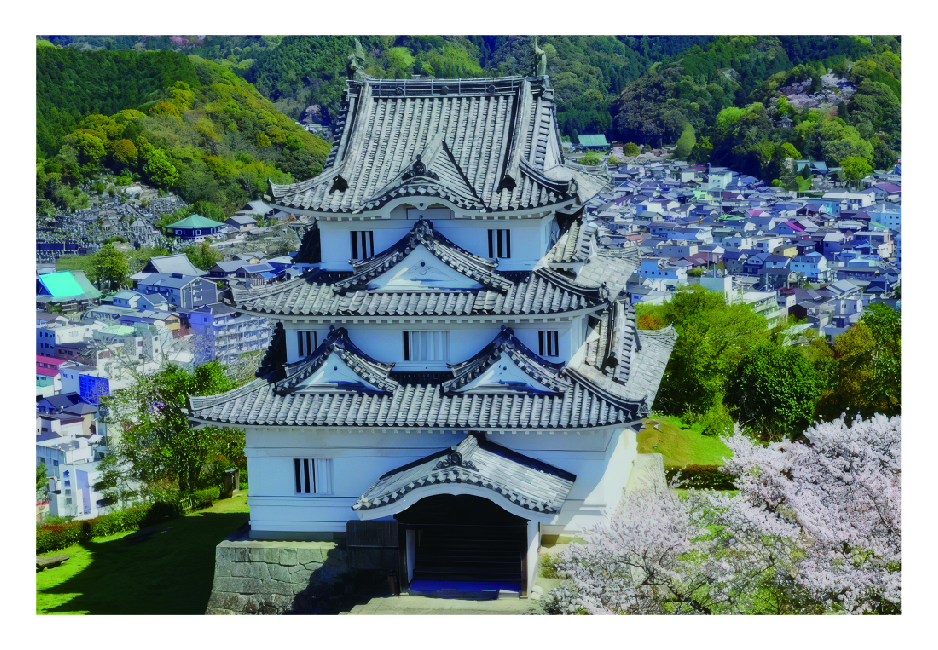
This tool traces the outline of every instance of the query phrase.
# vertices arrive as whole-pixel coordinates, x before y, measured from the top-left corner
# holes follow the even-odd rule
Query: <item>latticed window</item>
[[[366,259],[374,255],[374,235],[373,231],[351,231],[351,243],[352,259],[359,260]]]
[[[295,494],[332,494],[333,488],[333,459],[294,458],[294,464]]]
[[[318,335],[316,331],[296,331],[297,336],[298,352],[300,358],[307,356],[318,348]]]
[[[555,330],[538,331],[539,353],[542,356],[549,356],[554,357],[559,356],[559,332]]]
[[[511,258],[510,229],[488,229],[489,245],[489,257],[507,258]]]
[[[411,361],[446,361],[447,355],[448,331],[404,331],[403,335],[404,347],[404,360]]]

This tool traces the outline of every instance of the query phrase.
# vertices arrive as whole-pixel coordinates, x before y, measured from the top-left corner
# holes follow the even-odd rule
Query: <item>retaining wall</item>
[[[216,548],[214,583],[205,614],[282,614],[289,611],[307,611],[316,610],[310,604],[345,591],[353,577],[348,561],[348,552],[333,542],[270,541],[249,540],[246,531],[242,530],[223,541]]]

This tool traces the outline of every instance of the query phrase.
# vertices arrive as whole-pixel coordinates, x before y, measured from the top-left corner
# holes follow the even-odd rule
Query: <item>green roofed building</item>
[[[102,294],[86,277],[83,271],[72,270],[37,275],[37,307],[46,307],[52,304],[56,304],[66,311],[74,311],[97,303]]]
[[[611,146],[604,135],[579,135],[578,138],[580,146],[590,149],[605,149]]]
[[[189,239],[197,241],[203,241],[206,236],[215,235],[224,224],[205,217],[200,215],[192,215],[182,220],[166,226],[166,234],[185,239]]]

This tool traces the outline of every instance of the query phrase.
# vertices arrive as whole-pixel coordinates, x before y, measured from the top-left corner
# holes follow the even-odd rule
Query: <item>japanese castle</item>
[[[251,538],[274,540],[327,540],[346,532],[348,521],[396,521],[400,531],[405,583],[418,579],[491,580],[532,585],[541,535],[573,534],[616,508],[637,454],[636,432],[652,404],[676,337],[673,329],[638,331],[625,284],[639,262],[636,249],[599,247],[594,228],[582,218],[583,204],[608,183],[604,167],[584,167],[564,159],[549,79],[544,75],[477,79],[349,79],[325,171],[317,177],[287,185],[272,184],[265,202],[294,215],[311,217],[298,258],[316,267],[298,279],[231,292],[235,308],[279,323],[256,380],[224,394],[189,398],[192,419],[201,423],[245,429]]]

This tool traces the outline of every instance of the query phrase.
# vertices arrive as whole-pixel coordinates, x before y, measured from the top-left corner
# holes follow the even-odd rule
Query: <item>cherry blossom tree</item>
[[[613,517],[583,532],[584,544],[571,544],[556,564],[568,579],[545,598],[545,608],[552,613],[702,613],[901,613],[901,510],[900,419],[878,415],[846,425],[843,420],[815,424],[804,433],[808,443],[778,442],[762,446],[737,430],[725,440],[733,454],[723,470],[736,476],[737,494],[692,489],[680,494],[663,485],[646,484],[626,495]]]

